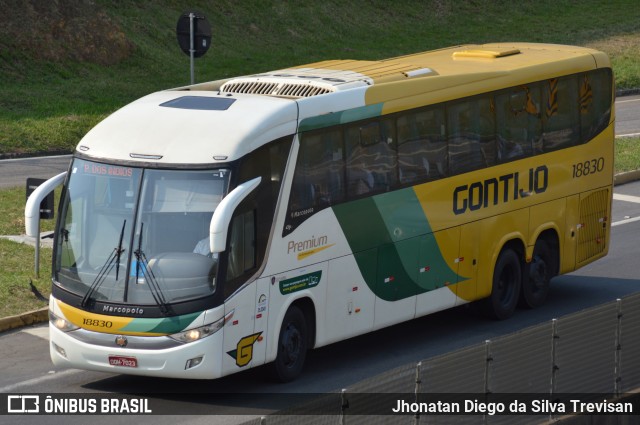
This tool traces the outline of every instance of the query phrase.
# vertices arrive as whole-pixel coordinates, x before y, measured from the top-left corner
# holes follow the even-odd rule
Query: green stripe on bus
[[[143,318],[136,318],[121,330],[123,331],[134,332],[144,332],[162,334],[171,334],[183,331],[190,324],[202,313],[197,312],[184,315],[159,319]]]
[[[442,287],[444,282],[451,284],[467,280],[451,269],[445,260],[429,223],[412,187],[334,206],[333,210],[349,244],[362,275],[366,283],[376,296],[387,301],[395,301]],[[420,272],[428,269],[428,273]]]
[[[383,104],[379,103],[380,104],[369,105],[348,110],[342,111],[302,119],[299,125],[299,131],[301,132],[313,130],[321,128],[328,127],[351,122],[380,116],[382,114]]]
[[[385,223],[372,197],[370,197],[337,205],[333,207],[334,212],[350,245],[352,252],[358,252],[373,248],[380,245],[393,242],[393,240],[390,236]]]

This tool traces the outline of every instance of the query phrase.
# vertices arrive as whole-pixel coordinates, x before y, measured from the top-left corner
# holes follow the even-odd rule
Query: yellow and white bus
[[[212,379],[271,362],[278,379],[293,380],[302,370],[307,350],[472,301],[479,301],[495,319],[508,319],[518,304],[532,309],[545,301],[553,275],[570,272],[608,253],[613,175],[614,127],[612,70],[606,54],[582,47],[521,43],[460,46],[378,61],[334,60],[159,92],[129,104],[100,123],[79,142],[68,172],[55,177],[33,194],[25,212],[27,233],[33,235],[38,227],[37,199],[64,181],[55,236],[52,294],[50,300],[50,353],[55,365],[127,374]]]

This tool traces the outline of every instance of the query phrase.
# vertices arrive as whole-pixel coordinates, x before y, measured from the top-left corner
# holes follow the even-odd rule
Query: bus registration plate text
[[[129,367],[136,368],[138,365],[137,360],[135,357],[113,356],[109,356],[109,364],[112,366]]]

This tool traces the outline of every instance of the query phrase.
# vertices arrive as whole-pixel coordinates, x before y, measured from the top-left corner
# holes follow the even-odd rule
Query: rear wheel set
[[[484,301],[485,312],[491,317],[500,320],[508,319],[514,312],[518,304],[527,308],[536,308],[544,304],[549,292],[551,278],[557,274],[558,270],[557,254],[550,246],[546,239],[539,238],[535,245],[531,262],[523,266],[523,262],[517,251],[509,247],[505,247],[498,257],[494,270],[491,296]]]

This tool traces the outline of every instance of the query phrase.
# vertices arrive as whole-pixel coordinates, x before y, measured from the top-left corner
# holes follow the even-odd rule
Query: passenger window
[[[445,136],[444,117],[444,108],[439,107],[406,114],[397,118],[398,140],[398,159],[400,184],[405,184],[438,179],[446,176],[448,171],[448,154]]]
[[[395,143],[395,126],[391,118],[348,127],[345,132],[347,193],[351,197],[358,197],[365,194],[383,192],[397,183],[397,159]]]
[[[539,84],[529,86],[521,86],[498,94],[495,101],[498,148],[498,162],[505,162],[539,153],[542,151],[541,97]]]
[[[568,147],[575,146],[579,140],[579,119],[578,115],[579,111],[577,79],[574,75],[570,77],[551,79],[545,83],[544,98],[545,110],[543,116],[543,150],[547,152]]]
[[[289,210],[293,212],[305,210],[314,207],[320,209],[342,201],[344,197],[344,164],[341,134],[339,130],[324,131],[320,132],[301,134],[300,146],[293,183]]]
[[[579,76],[579,86],[580,112],[582,141],[587,142],[606,128],[610,120],[611,108],[611,75],[609,71],[605,69],[600,69]]]
[[[447,107],[449,163],[449,173],[458,174],[494,165],[496,160],[495,121],[491,96],[482,96],[451,104]]]
[[[270,165],[270,173],[272,204],[272,209],[275,209],[275,205],[278,198],[282,183],[291,145],[292,137],[287,137],[277,141],[269,146],[269,151],[268,153]]]
[[[255,213],[254,209],[233,217],[230,227],[230,233],[228,253],[227,282],[231,281],[256,266],[256,236]],[[225,285],[225,298],[232,294],[236,288],[232,285]]]

